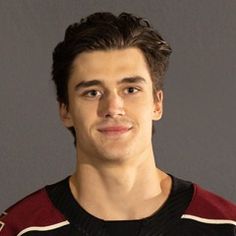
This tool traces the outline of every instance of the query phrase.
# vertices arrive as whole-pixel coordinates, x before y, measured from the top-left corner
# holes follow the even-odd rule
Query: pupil
[[[94,90],[92,90],[91,93],[92,96],[96,96],[97,94],[98,93]]]

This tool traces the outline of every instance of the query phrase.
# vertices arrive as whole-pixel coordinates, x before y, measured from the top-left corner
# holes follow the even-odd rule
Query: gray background
[[[236,58],[236,0],[178,0],[120,1],[112,0],[86,1],[82,0],[74,1],[63,0],[54,1],[44,0],[40,1],[32,0],[10,1],[0,0],[0,7],[0,127],[0,148],[1,152],[0,161],[0,211],[31,192],[42,186],[62,179],[73,171],[75,162],[75,155],[72,136],[60,123],[53,84],[50,80],[51,54],[54,47],[63,37],[65,28],[71,23],[95,11],[111,11],[116,14],[125,11],[131,12],[149,19],[152,23],[170,43],[174,51],[172,56],[165,87],[165,113],[163,119],[158,123],[154,143],[157,162],[162,169],[179,177],[194,181],[232,201],[236,202],[236,161],[235,157],[236,151],[235,139],[236,133],[235,123],[236,117],[236,84],[235,80],[236,70],[235,62]]]

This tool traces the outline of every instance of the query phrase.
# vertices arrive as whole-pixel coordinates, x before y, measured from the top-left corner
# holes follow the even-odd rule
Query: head
[[[137,48],[142,52],[146,61],[152,82],[154,100],[157,99],[156,92],[163,89],[164,76],[167,69],[171,48],[156,30],[151,27],[147,20],[127,13],[121,13],[119,17],[107,12],[99,12],[82,19],[79,23],[75,23],[69,26],[66,30],[64,40],[57,45],[53,53],[52,79],[55,82],[57,94],[57,100],[61,106],[63,104],[69,108],[68,89],[68,83],[72,70],[72,66],[74,61],[77,56],[84,52],[89,52],[101,50],[107,51],[116,49]],[[76,141],[75,129],[72,126],[67,129],[69,129],[73,135]]]

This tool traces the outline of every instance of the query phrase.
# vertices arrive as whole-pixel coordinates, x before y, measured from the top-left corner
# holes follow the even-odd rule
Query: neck
[[[136,159],[129,162],[109,163],[98,165],[99,164],[93,165],[87,162],[81,161],[84,158],[78,158],[77,167],[76,171],[70,180],[70,187],[75,198],[83,208],[96,217],[108,220],[129,219],[138,219],[146,217],[150,215],[160,207],[161,207],[169,195],[171,182],[170,177],[160,170],[156,168],[153,155],[149,155],[149,157],[144,159]]]

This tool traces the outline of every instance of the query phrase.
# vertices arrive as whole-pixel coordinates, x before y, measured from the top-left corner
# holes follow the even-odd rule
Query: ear
[[[157,121],[161,119],[163,112],[163,91],[161,90],[159,90],[156,92],[156,96],[154,100],[154,107],[153,116],[153,120]]]
[[[59,105],[59,112],[60,118],[62,121],[65,127],[70,128],[68,127],[73,127],[73,121],[71,115],[69,111],[69,107],[67,106],[63,103],[62,103],[60,104]]]

